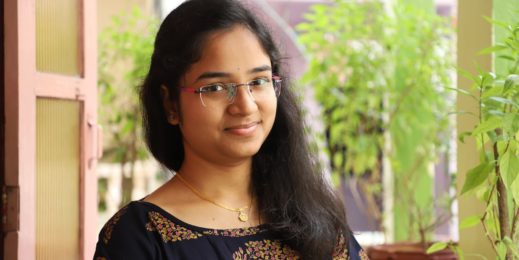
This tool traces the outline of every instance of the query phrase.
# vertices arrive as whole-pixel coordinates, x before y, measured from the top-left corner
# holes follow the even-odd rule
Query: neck
[[[232,207],[236,207],[249,206],[251,199],[251,191],[250,187],[251,177],[251,166],[252,160],[248,159],[240,163],[229,165],[216,165],[205,162],[194,162],[191,160],[184,160],[184,163],[178,171],[184,179],[199,192],[208,197],[214,200]]]

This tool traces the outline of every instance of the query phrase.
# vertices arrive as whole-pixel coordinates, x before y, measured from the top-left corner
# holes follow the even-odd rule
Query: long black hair
[[[303,259],[325,259],[331,256],[339,238],[343,237],[348,246],[349,230],[347,224],[343,205],[324,179],[316,163],[316,157],[311,154],[306,140],[301,112],[296,99],[285,79],[282,84],[275,121],[272,130],[257,154],[252,158],[252,181],[251,186],[257,201],[260,216],[267,226],[270,232],[299,252]],[[167,86],[173,103],[178,104],[180,91],[178,87],[182,77],[193,63],[200,59],[205,41],[210,33],[231,28],[237,25],[244,26],[254,33],[271,61],[272,73],[286,79],[285,73],[281,67],[282,58],[267,28],[247,9],[235,0],[189,0],[180,5],[165,18],[157,34],[149,72],[141,88],[141,99],[143,108],[145,136],[146,142],[151,152],[158,161],[168,168],[175,171],[179,169],[184,159],[184,150],[180,128],[168,123],[162,103],[160,87]]]

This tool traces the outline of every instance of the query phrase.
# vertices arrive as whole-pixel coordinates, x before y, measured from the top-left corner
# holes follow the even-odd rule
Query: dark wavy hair
[[[326,182],[316,163],[316,157],[311,154],[305,137],[302,116],[295,97],[288,86],[287,81],[283,81],[282,92],[278,100],[278,107],[273,128],[257,154],[253,156],[251,186],[257,201],[261,219],[265,222],[270,232],[299,252],[303,259],[325,259],[330,258],[339,238],[343,235],[347,246],[350,233],[346,220],[343,204]],[[264,50],[269,55],[273,74],[286,78],[282,69],[281,56],[267,28],[248,10],[236,0],[191,0],[183,3],[166,17],[157,34],[149,72],[141,88],[141,98],[144,118],[145,140],[153,156],[166,167],[175,171],[179,169],[184,159],[184,150],[181,131],[178,126],[169,125],[162,103],[160,86],[167,86],[174,104],[178,104],[179,96],[179,83],[189,67],[200,59],[207,36],[216,31],[229,29],[237,25],[244,26],[254,33]]]

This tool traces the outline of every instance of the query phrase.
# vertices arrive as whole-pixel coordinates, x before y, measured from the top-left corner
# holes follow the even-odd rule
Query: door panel
[[[38,98],[36,107],[36,248],[36,259],[79,259],[79,238],[80,182],[80,102],[67,100],[43,98]]]
[[[4,259],[92,259],[96,238],[96,186],[95,167],[101,150],[97,139],[100,135],[96,112],[96,1],[82,0],[14,0],[4,2],[5,29],[5,73],[4,104],[6,121],[5,134],[5,175],[3,179],[8,187],[14,187],[11,197],[19,204],[19,210],[14,210],[6,217],[16,220],[13,230],[4,233]]]
[[[35,6],[36,12],[36,66],[38,71],[55,73],[65,75],[79,76],[81,64],[80,59],[80,17],[79,0],[36,0]]]

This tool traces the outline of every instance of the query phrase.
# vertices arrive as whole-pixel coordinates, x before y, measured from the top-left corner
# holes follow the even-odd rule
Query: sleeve
[[[341,234],[338,239],[335,248],[332,258],[334,260],[365,260],[369,259],[364,251],[355,238],[352,233],[350,233],[347,246],[343,235]]]
[[[366,253],[359,244],[355,238],[353,234],[351,234],[349,240],[349,244],[348,248],[349,254],[349,259],[354,260],[367,260],[369,259]]]
[[[139,212],[138,208],[133,207],[129,204],[114,215],[104,226],[100,232],[94,256],[94,260],[146,259],[157,259],[154,241],[146,229],[146,212]]]

